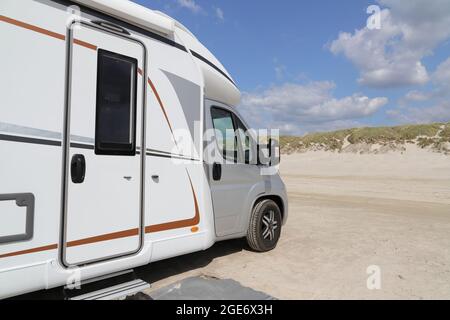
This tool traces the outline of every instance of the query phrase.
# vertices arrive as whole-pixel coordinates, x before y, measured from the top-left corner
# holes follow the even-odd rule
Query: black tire
[[[247,241],[249,246],[254,250],[258,252],[266,252],[275,248],[280,237],[282,221],[280,208],[278,206],[274,201],[268,199],[258,202],[254,207],[250,219],[249,227],[247,233]]]

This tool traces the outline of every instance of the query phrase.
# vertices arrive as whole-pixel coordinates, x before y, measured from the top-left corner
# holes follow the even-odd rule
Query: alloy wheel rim
[[[264,239],[268,239],[272,242],[275,238],[275,232],[278,228],[278,222],[275,218],[275,213],[272,209],[265,214],[264,215],[262,219],[263,224],[262,235]]]

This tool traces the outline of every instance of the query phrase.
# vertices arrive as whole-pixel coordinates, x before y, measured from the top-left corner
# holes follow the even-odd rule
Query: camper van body
[[[2,43],[0,71],[0,298],[66,285],[72,281],[91,279],[168,258],[210,248],[216,241],[247,236],[252,208],[263,199],[271,199],[280,207],[283,223],[287,217],[287,199],[284,185],[278,175],[261,175],[261,165],[242,164],[242,151],[237,152],[238,162],[221,166],[221,178],[214,181],[210,156],[205,152],[204,133],[215,126],[211,118],[211,107],[229,112],[246,127],[245,122],[234,108],[239,102],[240,94],[231,77],[217,59],[183,26],[169,17],[127,1],[117,0],[33,0],[26,1],[2,0],[0,4],[0,36]],[[111,113],[108,103],[127,106]]]

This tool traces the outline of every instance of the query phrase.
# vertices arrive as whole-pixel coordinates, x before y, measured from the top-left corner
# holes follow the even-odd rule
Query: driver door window
[[[220,151],[224,159],[236,163],[238,158],[237,145],[237,137],[235,133],[236,131],[233,118],[233,114],[229,111],[221,108],[213,107],[211,110],[211,115],[213,124],[215,131],[216,140]]]

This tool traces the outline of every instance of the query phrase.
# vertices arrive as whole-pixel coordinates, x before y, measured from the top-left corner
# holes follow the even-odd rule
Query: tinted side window
[[[136,121],[136,95],[137,73],[137,60],[129,57],[99,49],[98,54],[97,95],[95,140],[95,153],[103,155],[135,155],[135,151],[136,147],[135,143],[136,133],[135,125]]]
[[[221,152],[224,158],[236,162],[237,160],[237,141],[235,133],[235,128],[234,126],[232,113],[224,109],[213,107],[211,110],[212,121],[216,132],[216,138],[220,152]]]

